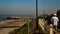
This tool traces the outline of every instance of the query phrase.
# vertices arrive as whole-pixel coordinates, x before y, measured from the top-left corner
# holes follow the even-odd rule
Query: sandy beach
[[[20,26],[21,27],[26,23],[30,22],[31,20],[26,21],[24,20],[17,20],[3,24],[3,27],[6,26],[7,27],[12,26]],[[1,28],[0,29],[0,34],[9,34],[9,32],[14,30],[15,29],[17,28]],[[20,27],[18,27],[18,28],[19,28]]]

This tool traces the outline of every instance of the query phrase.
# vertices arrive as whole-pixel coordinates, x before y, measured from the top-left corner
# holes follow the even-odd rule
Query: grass
[[[21,29],[21,30],[16,33],[18,34],[28,34],[28,32],[27,28],[25,28]]]
[[[16,33],[19,34],[28,34],[28,23],[26,23],[22,29],[18,32]],[[32,27],[32,22],[29,22],[29,29],[33,28]]]
[[[23,27],[18,29],[17,31],[16,29],[13,31],[9,33],[11,34],[28,34],[28,23],[26,23]],[[33,26],[32,22],[33,21],[29,22],[29,30],[31,31]]]

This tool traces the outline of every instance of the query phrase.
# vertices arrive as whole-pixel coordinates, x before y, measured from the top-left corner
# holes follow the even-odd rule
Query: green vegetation
[[[28,34],[28,24],[29,23],[25,24],[23,28],[18,32],[16,33],[19,34]],[[30,22],[29,25],[29,30],[32,26],[32,22]]]
[[[25,25],[18,29],[16,29],[9,33],[12,34],[28,34],[28,23],[25,24]],[[33,26],[32,22],[33,21],[29,22],[29,32],[31,32]]]
[[[28,34],[28,32],[27,28],[24,28],[19,31],[15,33],[19,34]]]

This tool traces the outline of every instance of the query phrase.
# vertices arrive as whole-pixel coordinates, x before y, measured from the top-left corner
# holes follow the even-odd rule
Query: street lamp
[[[38,30],[38,0],[36,0],[36,30]]]
[[[36,21],[35,25],[34,34],[40,34],[39,28],[37,27],[39,27],[38,24],[38,0],[36,0]]]

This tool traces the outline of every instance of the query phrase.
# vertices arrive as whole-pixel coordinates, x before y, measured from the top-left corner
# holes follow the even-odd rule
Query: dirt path
[[[4,28],[0,30],[0,34],[10,34],[8,33],[16,28]]]

